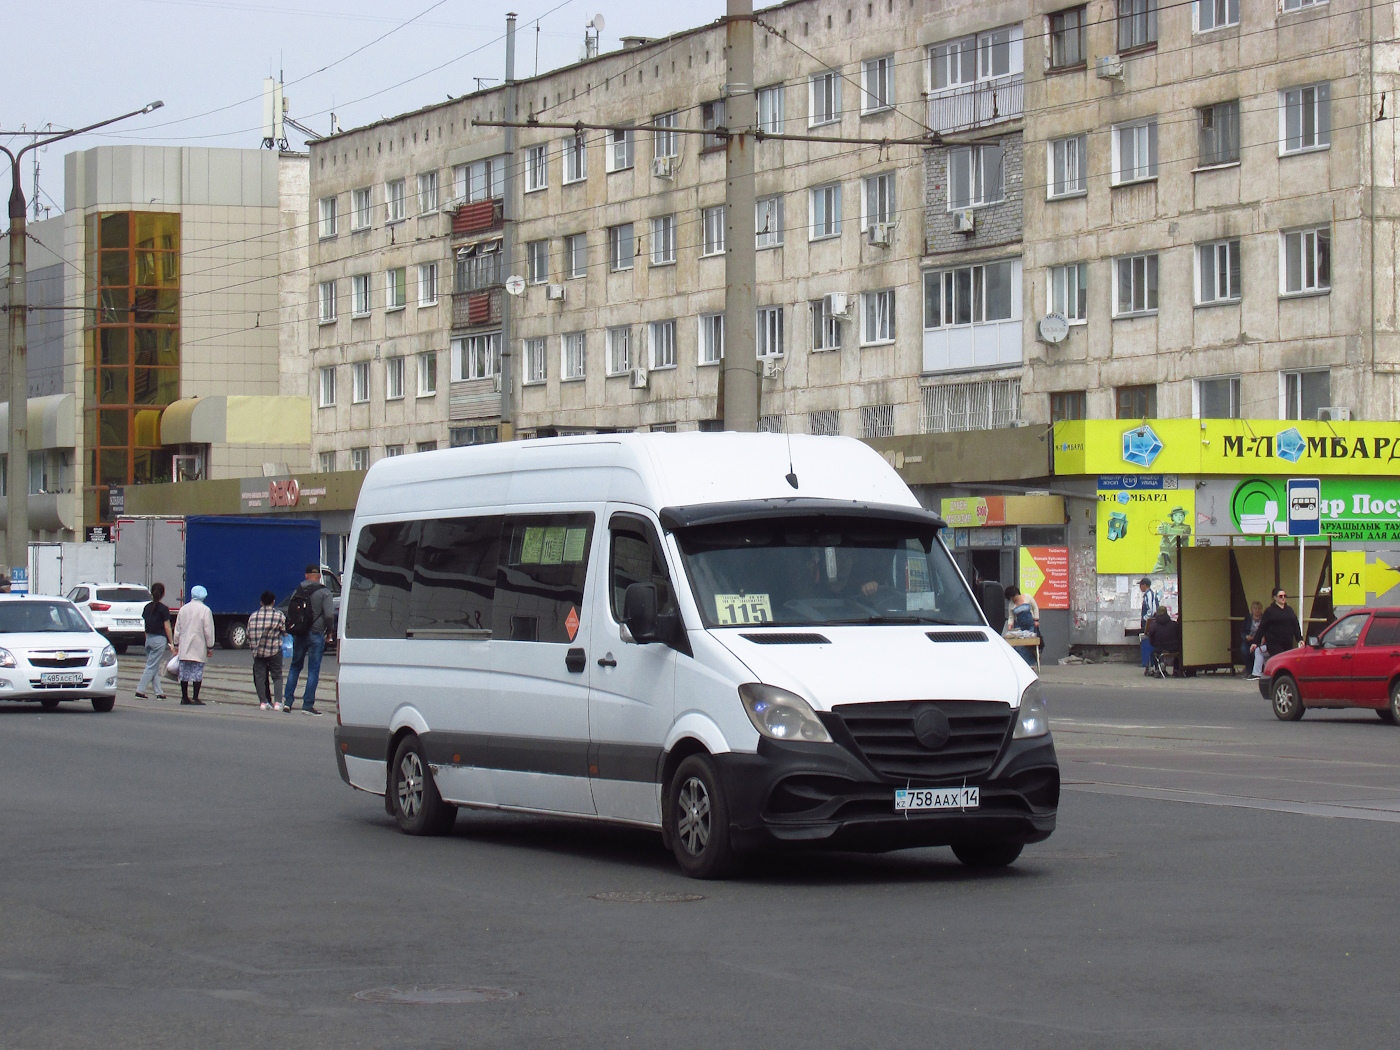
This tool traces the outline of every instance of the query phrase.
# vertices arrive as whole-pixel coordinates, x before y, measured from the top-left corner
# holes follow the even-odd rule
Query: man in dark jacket
[[[1286,590],[1279,588],[1274,591],[1272,604],[1264,611],[1252,641],[1252,647],[1256,648],[1262,645],[1271,657],[1299,646],[1303,639],[1297,616],[1287,602]]]
[[[284,710],[289,712],[293,709],[297,683],[303,664],[308,665],[303,705],[304,712],[314,715],[321,714],[315,707],[315,695],[325,648],[328,625],[334,621],[333,599],[330,590],[320,583],[320,567],[314,563],[306,565],[305,578],[299,585],[288,605],[287,624],[288,631],[293,637],[293,651],[285,689]],[[304,628],[298,625],[293,606],[300,597],[307,606],[307,622]]]
[[[1181,652],[1182,644],[1181,628],[1179,623],[1172,619],[1169,611],[1164,607],[1160,607],[1148,623],[1147,632],[1153,651],[1159,654],[1174,654],[1170,662],[1175,673],[1178,663],[1177,658]]]

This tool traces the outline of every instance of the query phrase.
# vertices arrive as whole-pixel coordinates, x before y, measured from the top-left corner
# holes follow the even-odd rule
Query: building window
[[[1058,197],[1084,194],[1087,190],[1086,170],[1087,166],[1087,136],[1083,134],[1050,141],[1047,147],[1047,182],[1049,190],[1048,197],[1052,199]]]
[[[809,433],[818,436],[836,436],[840,435],[839,418],[839,410],[817,410],[809,413]]]
[[[396,400],[404,398],[404,358],[400,356],[386,358],[385,363],[385,400]]]
[[[452,381],[466,381],[488,379],[500,373],[500,332],[494,332],[451,339]]]
[[[406,267],[400,267],[386,271],[386,308],[391,310],[403,308],[406,303]]]
[[[1118,48],[1119,53],[1156,44],[1157,38],[1157,0],[1118,0],[1117,28]]]
[[[352,404],[358,404],[368,402],[370,395],[370,363],[366,361],[352,362]]]
[[[780,195],[757,199],[756,205],[756,247],[760,249],[782,246],[784,237],[784,216],[783,199]]]
[[[1081,6],[1050,14],[1050,68],[1055,69],[1064,69],[1085,65],[1087,57],[1086,37],[1087,15],[1087,6]]]
[[[760,416],[758,420],[757,433],[773,433],[780,434],[785,432],[784,417],[780,414],[766,414]]]
[[[1330,84],[1325,83],[1288,89],[1279,92],[1280,104],[1280,154],[1327,148],[1330,142]]]
[[[1240,20],[1239,7],[1239,0],[1198,0],[1194,3],[1195,15],[1195,28],[1197,32],[1206,32],[1228,26],[1238,25]],[[1288,0],[1284,0],[1286,9]]]
[[[459,427],[449,429],[449,447],[465,447],[484,444],[491,444],[499,441],[499,427],[495,425]]]
[[[758,130],[768,134],[780,134],[784,132],[785,124],[785,94],[782,84],[759,89],[757,93],[757,106]]]
[[[924,328],[931,329],[1014,319],[1015,301],[1012,291],[1015,268],[1012,259],[1000,262],[925,273],[924,286],[925,304]]]
[[[874,345],[892,342],[895,337],[895,293],[893,289],[865,293],[861,294],[862,326],[862,345]]]
[[[839,121],[841,114],[841,81],[838,73],[834,71],[826,71],[810,77],[809,87],[810,109],[809,126],[817,126]]]
[[[1235,100],[1215,104],[1198,109],[1199,150],[1198,163],[1201,168],[1238,162],[1240,158],[1240,135],[1239,102]]]
[[[1154,253],[1117,258],[1114,262],[1115,286],[1115,316],[1129,316],[1155,312],[1158,308],[1158,256]]]
[[[1155,418],[1157,410],[1155,385],[1118,386],[1115,391],[1116,417],[1120,419],[1140,419]]]
[[[605,333],[607,352],[607,375],[620,375],[629,372],[632,366],[631,339],[632,331],[629,326],[607,328]]]
[[[418,174],[417,183],[420,215],[427,215],[437,212],[439,207],[439,192],[438,175],[436,171]]]
[[[435,451],[438,447],[438,442],[434,440],[429,440],[416,443],[416,452],[421,453]]]
[[[634,166],[634,141],[632,129],[617,128],[606,132],[607,138],[605,171],[614,172],[630,169]]]
[[[1283,0],[1283,11],[1294,11],[1328,2],[1326,0]]]
[[[1206,379],[1197,379],[1194,384],[1194,417],[1204,419],[1221,419],[1240,418],[1240,389],[1241,383],[1239,375]]]
[[[652,118],[653,134],[653,158],[675,157],[679,155],[679,135],[673,129],[678,126],[678,112],[672,111]]]
[[[610,259],[610,269],[615,272],[632,269],[635,252],[635,248],[633,224],[628,223],[608,228]]]
[[[1059,314],[1072,324],[1084,323],[1087,319],[1087,263],[1073,263],[1051,267],[1048,284],[1048,312]]]
[[[454,290],[458,292],[481,290],[502,283],[502,242],[498,240],[466,246],[457,250],[455,263]]]
[[[384,458],[394,458],[404,455],[404,446],[401,444],[394,445],[386,445],[384,451]]]
[[[319,403],[320,407],[330,407],[336,404],[336,374],[334,366],[324,366],[319,369],[319,388],[320,396]]]
[[[1287,419],[1317,419],[1320,408],[1331,406],[1330,381],[1330,370],[1289,371],[1280,373],[1281,387],[1281,417]]]
[[[1003,146],[999,143],[986,145],[951,149],[948,153],[949,174],[948,181],[948,211],[960,210],[975,206],[995,203],[1003,199]]]
[[[352,317],[363,317],[368,315],[371,309],[370,288],[370,276],[366,274],[352,275]]]
[[[866,177],[864,183],[862,229],[868,229],[875,224],[894,224],[897,211],[895,199],[895,173],[890,172],[882,174]]]
[[[759,307],[756,313],[756,329],[757,355],[759,359],[778,358],[784,356],[784,308],[781,306]]]
[[[1016,425],[1020,419],[1020,383],[1018,379],[1008,379],[925,386],[922,391],[921,424],[923,433],[939,433],[1002,428]]]
[[[890,437],[894,436],[894,406],[890,404],[863,406],[861,410],[862,430],[862,436],[868,439],[873,438]]]
[[[336,321],[336,281],[327,281],[319,283],[319,322],[324,325]]]
[[[525,372],[525,383],[536,384],[545,382],[547,378],[546,353],[546,339],[539,337],[524,340]]]
[[[506,159],[503,155],[460,165],[454,168],[454,195],[456,199],[471,202],[502,199],[504,195]]]
[[[401,179],[386,183],[386,222],[392,223],[402,221],[405,217],[405,181]]]
[[[579,380],[585,378],[586,356],[586,337],[584,332],[565,333],[561,341],[561,379],[566,380]]]
[[[369,451],[368,447],[358,447],[350,449],[351,470],[358,471],[365,471],[369,469]]]
[[[1319,228],[1284,232],[1281,236],[1281,293],[1286,295],[1322,292],[1330,290],[1330,228]]]
[[[565,277],[571,279],[586,277],[586,234],[567,235],[564,239],[564,259]]]
[[[418,284],[418,303],[420,307],[436,305],[437,301],[437,285],[438,267],[437,263],[420,264],[417,268]]]
[[[352,190],[352,232],[370,228],[372,221],[372,191],[368,187]]]
[[[841,223],[841,187],[839,183],[835,183],[813,188],[810,192],[811,227],[809,239],[814,240],[831,237],[839,236]]]
[[[1085,391],[1064,391],[1051,393],[1050,398],[1051,423],[1067,420],[1081,420],[1087,418],[1087,396]]]
[[[333,450],[319,452],[319,471],[323,473],[333,473],[335,469],[336,452]]]
[[[319,225],[318,229],[319,237],[323,239],[335,237],[337,233],[338,198],[334,197],[320,198],[319,205]]]
[[[426,397],[436,395],[436,352],[431,352],[417,354],[417,397]]]
[[[717,364],[722,361],[724,354],[724,315],[720,313],[702,313],[699,317],[700,364]]]
[[[862,113],[873,113],[891,108],[894,104],[894,57],[890,55],[863,61],[862,70],[863,92]]]
[[[526,148],[525,192],[534,192],[547,188],[548,182],[548,144],[540,144]]]
[[[545,284],[549,278],[548,240],[539,240],[526,243],[527,278],[530,284]]]
[[[720,206],[702,209],[702,228],[703,232],[702,249],[701,256],[709,256],[722,254],[725,249],[725,206]]]
[[[812,351],[840,350],[842,343],[842,319],[836,316],[832,310],[831,298],[827,296],[810,302],[812,329]]]
[[[651,251],[650,260],[652,266],[674,264],[676,260],[676,219],[674,215],[651,218]]]
[[[1239,301],[1241,294],[1241,242],[1237,239],[1204,244],[1197,247],[1198,305]]]
[[[1113,164],[1113,184],[1118,185],[1155,178],[1157,174],[1158,157],[1157,140],[1157,122],[1155,117],[1149,120],[1128,125],[1114,126],[1112,130]]]
[[[701,104],[701,120],[702,128],[708,132],[715,132],[726,125],[726,115],[725,104],[722,99]],[[701,151],[724,149],[727,143],[727,136],[716,133],[703,135],[701,141]]]
[[[587,161],[586,142],[583,134],[577,134],[564,140],[563,149],[563,182],[567,184],[579,182],[585,180],[587,176]]]
[[[676,350],[675,346],[676,324],[674,320],[653,322],[648,326],[649,336],[650,364],[651,369],[673,368],[676,364]]]

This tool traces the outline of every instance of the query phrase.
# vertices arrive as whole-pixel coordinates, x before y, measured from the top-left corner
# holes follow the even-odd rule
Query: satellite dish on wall
[[[1043,317],[1039,324],[1039,330],[1041,338],[1048,343],[1057,344],[1067,339],[1069,328],[1067,320],[1062,314],[1053,313]]]
[[[519,275],[510,275],[505,282],[505,289],[507,293],[513,296],[518,296],[524,292],[526,283],[523,277]]]
[[[588,25],[601,33],[605,28],[605,23],[604,16],[600,13],[595,15]]]

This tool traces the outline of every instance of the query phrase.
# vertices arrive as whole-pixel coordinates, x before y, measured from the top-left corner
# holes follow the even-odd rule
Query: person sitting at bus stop
[[[1179,672],[1182,637],[1180,624],[1172,619],[1170,612],[1165,607],[1159,607],[1148,624],[1147,635],[1154,655],[1159,654],[1163,657],[1168,657],[1174,674]]]
[[[1265,651],[1262,647],[1255,649],[1252,644],[1254,636],[1258,630],[1263,612],[1262,603],[1256,601],[1250,604],[1250,614],[1246,618],[1242,634],[1241,650],[1247,671],[1245,681],[1257,680],[1262,669],[1263,663],[1266,658]]]

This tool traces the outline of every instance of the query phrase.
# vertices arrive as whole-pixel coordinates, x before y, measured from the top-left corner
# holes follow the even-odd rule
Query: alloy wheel
[[[704,850],[709,840],[711,828],[711,805],[708,791],[704,783],[697,777],[692,776],[682,786],[677,796],[678,817],[677,832],[681,842],[688,853],[699,856]]]
[[[423,804],[424,773],[420,757],[410,750],[403,758],[400,764],[400,778],[397,791],[399,808],[403,815],[411,820],[416,816]]]

